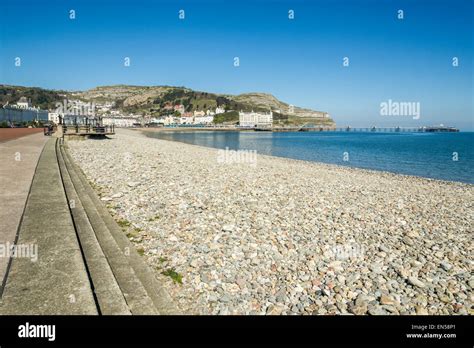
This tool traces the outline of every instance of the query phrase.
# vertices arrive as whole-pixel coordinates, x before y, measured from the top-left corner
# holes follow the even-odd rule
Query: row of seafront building
[[[186,112],[183,105],[179,105],[169,106],[164,106],[165,112],[172,112],[175,114],[169,115],[165,115],[158,117],[152,117],[148,118],[146,123],[150,125],[161,125],[165,126],[180,125],[211,125],[214,121],[214,116],[224,113],[225,109],[219,106],[214,109],[216,110],[196,110],[193,112]]]
[[[50,122],[56,124],[75,125],[100,123],[101,125],[108,126],[124,127],[151,126],[155,125],[160,126],[199,125],[204,126],[213,124],[215,116],[227,112],[224,108],[219,106],[212,110],[196,110],[193,112],[186,112],[183,105],[165,105],[165,112],[173,112],[173,114],[156,117],[137,115],[124,115],[118,110],[112,110],[113,103],[108,103],[97,105],[91,107],[90,103],[86,103],[79,101],[67,101],[73,105],[70,107],[65,106],[53,111],[41,110],[30,103],[32,102],[23,96],[16,104],[7,105],[0,109],[0,122],[5,121],[12,125],[24,122]],[[263,127],[271,127],[273,123],[273,114],[271,110],[269,113],[253,112],[255,111],[247,112],[239,111],[239,126],[244,128]]]
[[[137,115],[127,116],[121,116],[119,112],[114,110],[111,114],[103,117],[96,114],[94,109],[90,108],[90,103],[84,103],[80,101],[67,101],[73,105],[67,110],[64,108],[58,108],[53,111],[42,110],[38,107],[33,106],[30,100],[25,97],[21,97],[15,104],[7,104],[0,108],[0,123],[6,122],[10,126],[17,126],[26,123],[47,123],[71,125],[82,125],[87,124],[91,125],[101,123],[104,125],[115,125],[118,127],[131,127],[143,124],[142,123],[141,117]],[[99,105],[98,112],[109,112],[113,103],[107,103],[103,105]]]
[[[180,109],[180,106],[175,106],[173,111],[177,111],[181,114],[179,116],[171,115],[164,116],[157,118],[151,118],[147,123],[151,125],[161,125],[165,126],[182,125],[211,125],[214,121],[214,116],[225,112],[224,108],[217,107],[213,113],[211,110],[204,111],[184,112],[184,109]],[[271,127],[273,124],[273,112],[266,113],[254,112],[255,111],[247,112],[239,111],[239,126],[244,128],[265,127]]]
[[[11,124],[18,124],[24,122],[50,122],[54,124],[64,124],[68,125],[79,124],[91,124],[96,119],[100,118],[102,125],[107,126],[113,125],[117,127],[137,127],[151,125],[163,126],[186,125],[212,125],[214,120],[214,115],[209,115],[197,113],[197,115],[177,116],[168,115],[156,118],[136,115],[130,115],[126,116],[118,113],[113,115],[106,115],[98,117],[91,115],[64,114],[57,112],[50,112],[32,107],[28,107],[20,108],[15,106],[11,106],[6,108],[0,108],[0,122],[5,121]],[[273,117],[272,112],[268,113],[259,113],[253,112],[239,112],[239,125],[244,128],[261,127],[271,127],[273,122]]]
[[[136,114],[123,115],[120,110],[112,110],[110,105],[96,105],[96,112],[95,117],[101,119],[101,124],[105,126],[126,127],[158,126],[187,125],[209,125],[213,123],[215,114],[225,113],[224,108],[218,107],[213,111],[210,110],[204,111],[185,112],[183,105],[177,105],[169,107],[165,107],[165,112],[172,112],[172,115],[165,115],[158,117],[153,117],[149,115],[134,115]],[[82,124],[92,117],[69,115],[63,118],[65,123],[77,123]],[[59,123],[58,121],[61,116],[59,113],[50,113],[50,119],[52,122]]]
[[[25,122],[47,122],[49,119],[48,111],[39,109],[39,108],[33,106],[29,100],[25,97],[21,97],[17,103],[10,105],[6,105],[2,108],[0,108],[0,122],[6,122],[10,124],[15,124]]]
[[[192,115],[174,116],[169,115],[158,118],[154,118],[150,120],[149,124],[153,124],[166,126],[179,125],[209,125],[213,123],[215,114],[216,115],[220,113],[211,114],[206,114],[202,111],[193,113]],[[273,123],[273,112],[265,113],[253,112],[255,111],[247,112],[239,111],[239,126],[244,128],[265,127],[272,127]],[[223,111],[219,113],[225,112]]]

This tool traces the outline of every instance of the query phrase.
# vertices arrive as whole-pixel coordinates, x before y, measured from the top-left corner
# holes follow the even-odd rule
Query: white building
[[[190,116],[182,116],[177,119],[180,121],[176,122],[182,125],[185,124],[193,124],[194,120],[194,117]]]
[[[56,124],[59,124],[59,120],[60,114],[56,112],[49,112],[48,115],[48,121],[52,122]]]
[[[271,127],[273,123],[273,114],[271,110],[270,113],[258,113],[253,111],[251,112],[244,112],[240,111],[239,114],[239,125],[242,127]]]
[[[172,125],[178,123],[176,120],[176,118],[172,116],[163,116],[152,120],[153,123],[162,124],[165,126]]]
[[[35,107],[31,104],[31,100],[30,100],[23,96],[23,97],[20,98],[16,104],[13,104],[9,106],[12,108],[19,109],[36,111],[40,110],[39,107]]]
[[[100,105],[101,106],[97,105],[97,110],[98,108],[99,112],[105,113],[111,110],[111,107],[110,106]]]
[[[32,108],[31,102],[25,97],[23,95],[16,104],[17,107],[21,109],[28,109]]]
[[[207,114],[203,111],[199,111],[195,110],[193,114],[195,116],[204,116]]]
[[[132,127],[136,125],[137,124],[141,124],[140,119],[132,117],[113,117],[107,116],[102,118],[102,124],[105,126],[109,126],[113,125],[120,128]]]
[[[225,112],[225,111],[224,107],[218,107],[220,106],[216,107],[215,112],[215,114],[220,114]]]
[[[214,116],[195,116],[194,119],[194,124],[211,124],[213,121],[214,120]]]

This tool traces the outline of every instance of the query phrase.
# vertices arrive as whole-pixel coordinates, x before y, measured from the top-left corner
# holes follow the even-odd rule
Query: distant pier
[[[389,133],[402,132],[406,133],[425,132],[459,132],[459,129],[452,127],[441,126],[405,127],[378,127],[374,126],[370,127],[352,127],[348,126],[342,127],[332,127],[312,125],[278,127],[243,127],[226,125],[228,126],[219,125],[209,126],[183,125],[171,125],[173,126],[155,127],[146,127],[150,129],[177,130],[184,130],[195,131],[199,130],[206,131],[248,131],[271,132],[370,132]]]
[[[329,127],[311,126],[305,125],[301,127],[275,127],[270,130],[277,132],[299,131],[304,132],[381,132],[383,133],[400,132],[459,132],[459,129],[452,127],[437,126],[429,127],[374,127],[376,126],[368,127],[352,127],[348,126],[344,127]]]

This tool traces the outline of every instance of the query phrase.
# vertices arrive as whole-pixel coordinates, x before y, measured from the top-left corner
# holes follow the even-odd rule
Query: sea
[[[474,184],[474,132],[442,133],[413,133],[395,132],[391,133],[373,132],[276,132],[222,131],[173,131],[144,132],[150,137],[221,149],[238,150],[255,150],[260,154],[360,168],[452,181]]]

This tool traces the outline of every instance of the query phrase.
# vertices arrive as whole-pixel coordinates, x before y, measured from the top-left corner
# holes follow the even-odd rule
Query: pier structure
[[[325,131],[348,132],[383,132],[387,133],[392,132],[423,132],[425,128],[421,127],[374,127],[376,126],[368,127],[352,127],[348,126],[342,127],[335,127],[333,128],[327,127],[309,126],[305,125],[299,128],[302,131]]]
[[[63,135],[76,135],[81,136],[102,135],[115,135],[115,130],[114,125],[106,126],[79,125],[63,125],[62,128]]]
[[[104,137],[108,135],[115,135],[115,125],[103,125],[102,118],[90,117],[79,115],[66,115],[61,118],[60,124],[61,126],[62,136],[73,137],[83,137],[87,138],[92,137]]]
[[[311,125],[305,125],[301,127],[291,127],[291,131],[310,131],[323,132],[327,131],[340,132],[379,132],[383,133],[402,132],[412,132],[410,133],[419,132],[459,132],[459,129],[452,127],[439,126],[427,127],[402,127],[398,126],[394,127],[378,127],[374,126],[370,127],[352,127],[348,126],[342,127],[326,127]],[[274,131],[285,131],[274,128],[273,128]]]
[[[374,126],[370,127],[353,127],[349,126],[339,127],[334,127],[311,125],[305,124],[307,125],[300,126],[268,127],[270,126],[262,127],[257,126],[251,127],[244,127],[232,125],[169,125],[158,128],[169,129],[205,130],[210,131],[222,130],[225,131],[244,131],[287,132],[361,132],[398,133],[412,133],[435,132],[459,132],[459,129],[452,127],[439,126],[423,127],[403,127],[399,126],[393,127],[378,127]]]

